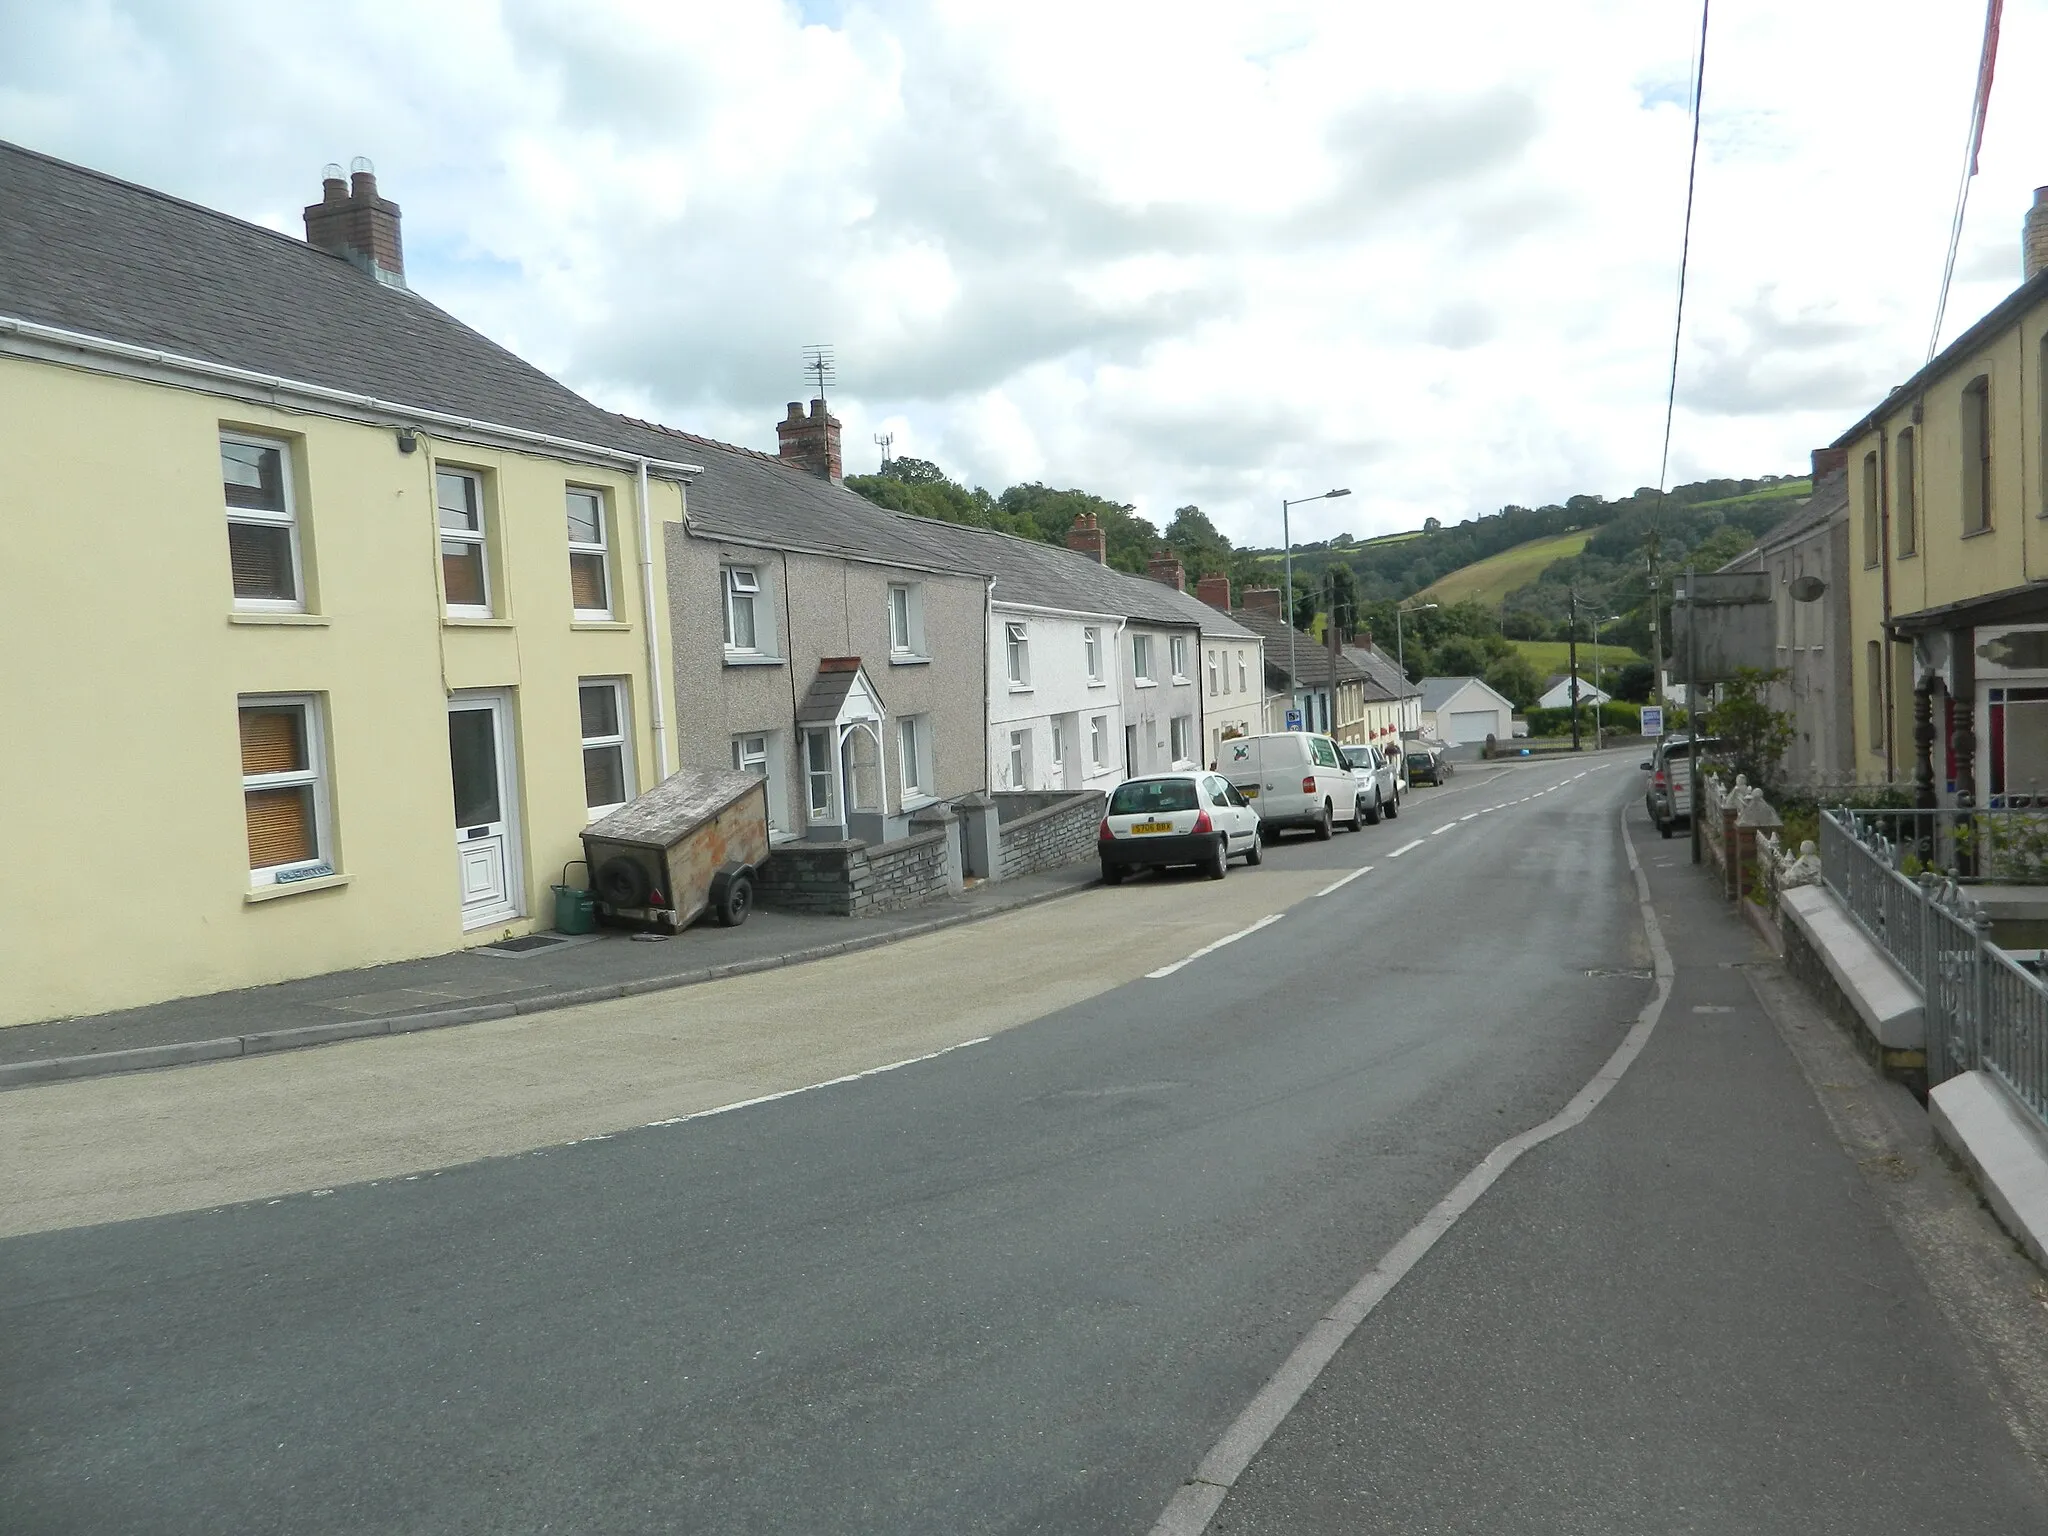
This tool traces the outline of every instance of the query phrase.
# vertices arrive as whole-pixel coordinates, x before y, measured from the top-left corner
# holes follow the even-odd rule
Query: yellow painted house
[[[681,520],[688,464],[656,459],[612,418],[405,287],[397,207],[379,196],[371,172],[331,169],[302,241],[3,143],[0,147],[0,743],[0,1025],[70,1016],[431,954],[552,925],[550,889],[592,815],[651,785],[671,768],[672,706],[657,594],[667,592],[662,525]]]
[[[1849,495],[1853,729],[1859,781],[1911,781],[1922,805],[1997,806],[2048,794],[2048,188],[2042,188],[2024,225],[2023,284],[1816,458],[1816,468],[1845,468]]]

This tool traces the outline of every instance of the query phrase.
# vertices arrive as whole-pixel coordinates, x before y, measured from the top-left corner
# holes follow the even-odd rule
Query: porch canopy
[[[2038,581],[1971,598],[1891,617],[1886,627],[1894,640],[1908,640],[1934,633],[1961,630],[1982,626],[2048,622],[2048,581]]]

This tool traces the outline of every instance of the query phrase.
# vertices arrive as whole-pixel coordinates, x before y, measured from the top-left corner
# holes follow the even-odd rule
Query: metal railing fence
[[[1982,1069],[1997,1075],[2032,1113],[2048,1126],[2048,986],[1991,941],[1989,920],[1957,881],[1923,869],[1916,882],[1899,871],[1904,855],[1890,834],[1894,812],[1825,809],[1819,814],[1819,843],[1823,877],[1856,922],[1921,991],[1926,1012],[1926,1069],[1930,1088],[1962,1072]]]
[[[1892,850],[1893,867],[1911,875],[1928,869],[1965,883],[2048,884],[2048,809],[2012,807],[1983,810],[1884,808],[1854,809],[1851,813],[1859,827],[1881,831]]]

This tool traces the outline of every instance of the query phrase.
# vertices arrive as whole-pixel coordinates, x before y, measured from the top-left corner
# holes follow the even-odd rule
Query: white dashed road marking
[[[1419,838],[1405,844],[1400,848],[1395,850],[1388,855],[1389,858],[1397,858],[1414,849],[1422,846],[1424,840]]]
[[[1363,866],[1343,876],[1317,892],[1317,896],[1327,896],[1357,878],[1371,872],[1373,866]]]
[[[1436,836],[1453,829],[1459,824],[1455,822],[1445,824],[1431,831],[1430,836]]]
[[[1219,939],[1197,950],[1182,960],[1147,973],[1147,979],[1160,979],[1171,975],[1192,962],[1281,920],[1284,914],[1277,913],[1269,915],[1248,927]]]

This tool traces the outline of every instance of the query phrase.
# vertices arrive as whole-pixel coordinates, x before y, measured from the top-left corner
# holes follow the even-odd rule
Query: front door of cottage
[[[515,814],[516,798],[510,768],[510,699],[499,692],[454,695],[449,702],[449,742],[463,927],[468,930],[522,915]]]

